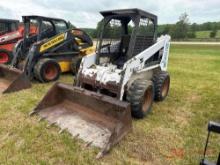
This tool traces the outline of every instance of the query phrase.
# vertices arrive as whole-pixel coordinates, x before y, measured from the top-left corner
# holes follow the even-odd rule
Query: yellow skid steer
[[[4,65],[0,65],[0,93],[6,93],[13,92],[24,89],[30,88],[31,86],[30,80],[35,79],[41,82],[49,82],[58,80],[61,73],[67,72],[71,72],[76,73],[80,65],[81,60],[84,55],[89,54],[94,51],[93,42],[89,35],[84,32],[83,30],[74,28],[69,28],[68,23],[64,20],[55,18],[51,18],[39,16],[23,16],[23,21],[25,25],[25,34],[23,39],[19,41],[15,46],[13,53],[13,59],[11,65],[8,66]],[[30,28],[34,25],[38,31],[36,34],[30,33]]]

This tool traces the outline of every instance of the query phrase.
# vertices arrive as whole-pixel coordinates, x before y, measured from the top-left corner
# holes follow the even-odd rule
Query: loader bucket
[[[29,80],[25,74],[21,71],[17,69],[8,67],[9,66],[4,65],[0,65],[0,94],[8,93],[18,91],[24,89],[30,88],[31,86],[31,84]]]
[[[85,141],[87,146],[92,145],[102,149],[97,156],[97,159],[101,157],[110,150],[112,146],[119,142],[131,129],[132,124],[130,108],[130,104],[117,100],[114,98],[95,93],[78,87],[74,87],[71,85],[60,83],[56,83],[49,91],[43,99],[34,110],[30,115],[37,113],[41,117],[40,120],[45,119],[49,122],[49,126],[55,124],[61,128],[61,132],[64,130],[68,131],[73,137],[77,137]]]

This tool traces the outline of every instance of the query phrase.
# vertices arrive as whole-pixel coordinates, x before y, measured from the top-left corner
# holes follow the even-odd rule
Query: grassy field
[[[204,38],[210,38],[210,35],[211,31],[197,31],[196,34],[196,38],[201,38],[204,39],[202,38],[206,39]],[[218,31],[215,38],[220,38],[220,30],[218,30]]]
[[[218,30],[216,38],[220,38],[220,30]]]
[[[196,34],[196,38],[210,38],[210,32],[212,31],[197,31]]]
[[[72,138],[68,133],[58,134],[59,129],[57,127],[47,128],[47,122],[38,122],[38,117],[36,116],[30,118],[28,114],[36,105],[52,84],[44,84],[34,83],[33,88],[23,91],[11,94],[0,96],[0,164],[93,164],[150,164],[161,165],[172,164],[189,165],[198,164],[202,155],[207,133],[207,124],[209,120],[220,121],[220,106],[219,102],[220,98],[220,47],[213,45],[206,46],[192,45],[172,45],[169,66],[169,70],[171,77],[171,87],[169,96],[163,103],[154,103],[152,114],[142,120],[133,120],[133,131],[126,136],[107,156],[98,161],[93,158],[98,153],[98,149],[91,147],[86,149],[81,141]],[[216,160],[220,147],[220,139],[217,135],[213,135],[210,139],[212,143],[208,151],[208,155],[211,160]],[[60,80],[64,82],[72,82],[72,75],[64,75]]]

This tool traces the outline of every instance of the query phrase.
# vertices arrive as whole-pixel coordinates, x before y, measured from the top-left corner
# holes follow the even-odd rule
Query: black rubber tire
[[[34,75],[36,79],[43,83],[48,82],[55,81],[59,79],[61,72],[60,66],[59,65],[56,60],[51,59],[47,58],[43,59],[42,59],[38,61],[34,68]],[[49,67],[53,67],[54,71],[55,71],[54,75],[50,78],[48,78],[46,74],[46,70],[48,66],[49,64]]]
[[[80,67],[81,61],[82,61],[82,57],[80,56],[76,56],[78,57],[74,57],[72,60],[71,65],[71,70],[74,75],[76,75],[77,74]]]
[[[126,100],[131,104],[131,113],[134,118],[138,118],[139,119],[143,118],[149,114],[151,112],[152,106],[154,99],[154,85],[152,81],[140,79],[138,79],[134,81],[130,87],[127,92]],[[145,102],[147,99],[147,107],[145,107]],[[146,94],[147,94],[147,98],[146,99]],[[146,92],[150,92],[148,93]]]
[[[0,52],[6,53],[8,56],[8,61],[5,63],[1,63],[4,64],[10,64],[13,58],[12,52],[9,51],[4,49],[0,49]]]
[[[169,92],[170,84],[170,77],[168,72],[162,71],[158,73],[153,76],[153,80],[155,87],[155,101],[163,101],[167,96]]]

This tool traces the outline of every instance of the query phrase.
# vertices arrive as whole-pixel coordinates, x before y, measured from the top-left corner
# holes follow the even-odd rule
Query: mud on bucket
[[[65,130],[69,132],[72,136],[77,137],[85,141],[88,145],[92,145],[101,148],[101,152],[97,155],[97,159],[101,157],[110,150],[112,146],[119,142],[131,129],[132,123],[131,117],[130,106],[128,103],[117,100],[111,97],[106,96],[102,95],[83,89],[69,85],[61,83],[56,83],[49,91],[43,99],[30,115],[37,113],[42,119],[46,119],[51,125],[55,124],[61,128],[61,130]]]

